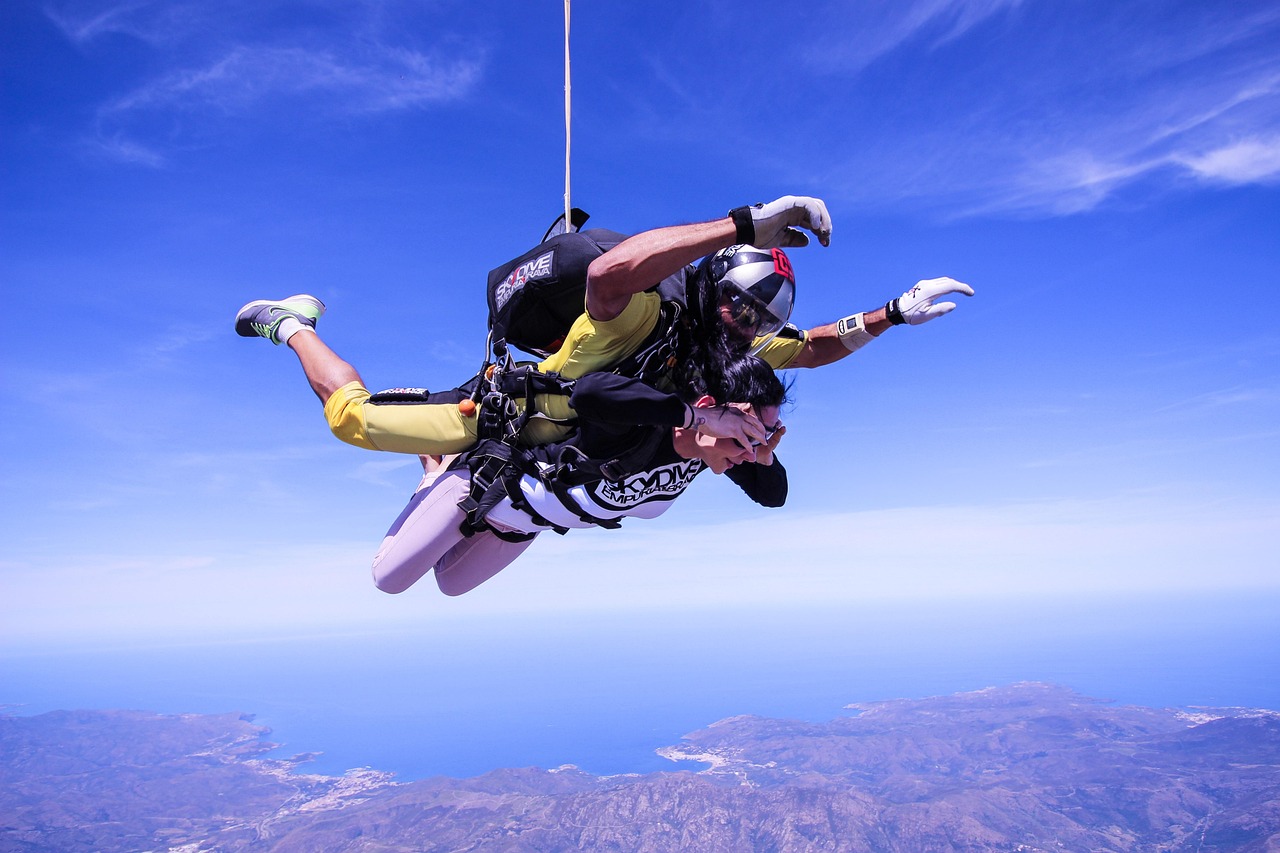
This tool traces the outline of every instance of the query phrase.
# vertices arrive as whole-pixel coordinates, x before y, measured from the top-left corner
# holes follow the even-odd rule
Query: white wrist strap
[[[858,313],[839,320],[836,325],[838,337],[841,342],[850,352],[854,352],[873,340],[875,336],[866,330],[864,317],[864,313]]]

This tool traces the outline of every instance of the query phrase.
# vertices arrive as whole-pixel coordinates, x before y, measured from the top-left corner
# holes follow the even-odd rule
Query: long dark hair
[[[752,341],[732,335],[720,315],[721,288],[713,279],[710,269],[710,255],[687,275],[685,286],[685,308],[676,361],[671,375],[682,394],[687,390],[695,398],[707,392],[720,401],[721,395],[706,389],[723,389],[728,365],[745,357]],[[746,402],[735,398],[734,402]]]
[[[677,393],[687,402],[691,402],[705,395],[711,396],[720,404],[733,402],[750,404],[758,410],[765,407],[782,407],[788,400],[787,388],[770,365],[762,359],[753,355],[739,355],[716,358],[711,364],[703,365],[687,384],[681,384]]]

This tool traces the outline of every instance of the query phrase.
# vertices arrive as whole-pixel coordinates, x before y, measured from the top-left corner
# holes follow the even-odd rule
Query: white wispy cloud
[[[1024,4],[994,33],[989,27],[983,41],[968,39],[977,24],[1014,5],[996,4],[918,4],[895,10],[876,9],[881,20],[864,21],[854,12],[833,29],[831,41],[848,40],[852,47],[820,52],[821,62],[866,112],[850,134],[846,161],[831,170],[846,192],[863,203],[924,205],[961,215],[1001,213],[1061,215],[1090,210],[1135,184],[1162,191],[1280,181],[1280,54],[1274,50],[1280,19],[1275,4],[1128,13],[1099,4],[1079,4],[1065,20],[1053,3]],[[924,68],[918,79],[906,75],[896,100],[858,88],[871,61],[890,56],[903,63],[912,54],[908,67]],[[949,14],[958,22],[945,38],[926,39]]]
[[[814,11],[814,19],[822,21],[827,28],[824,34],[815,39],[811,50],[806,53],[809,63],[822,70],[857,73],[882,57],[917,40],[932,48],[955,40],[986,19],[1019,5],[1023,0],[913,0],[909,2],[830,3]]]
[[[190,324],[158,333],[128,355],[141,367],[150,370],[158,370],[170,367],[193,348],[199,349],[211,342],[223,337],[226,333],[212,326],[202,326]]]
[[[479,76],[480,64],[472,59],[438,59],[405,49],[385,48],[356,57],[296,47],[253,47],[241,46],[205,65],[174,70],[108,102],[99,110],[99,120],[106,130],[134,124],[154,114],[195,113],[237,116],[273,102],[323,96],[324,111],[353,114],[372,113],[409,108],[456,98],[468,92]],[[107,136],[117,148],[119,136]]]
[[[93,152],[108,159],[127,164],[143,166],[151,168],[160,168],[168,164],[168,158],[161,151],[131,139],[124,138],[119,132],[100,134],[93,139],[91,148]]]
[[[1181,413],[1192,413],[1215,412],[1219,409],[1253,405],[1273,406],[1280,402],[1280,389],[1265,387],[1254,387],[1238,386],[1236,387],[1216,390],[1195,395],[1183,400],[1176,401],[1155,409],[1152,414],[1159,416],[1176,412]]]
[[[448,47],[409,47],[379,4],[344,7],[333,14],[342,20],[326,27],[302,26],[281,30],[268,22],[271,4],[233,6],[216,14],[208,4],[126,2],[83,7],[50,6],[45,12],[69,41],[84,49],[89,59],[109,62],[117,46],[105,36],[131,36],[152,50],[150,67],[160,69],[105,100],[99,107],[91,143],[98,154],[121,162],[148,167],[164,166],[175,150],[203,142],[218,132],[221,120],[249,117],[266,124],[282,116],[362,116],[418,108],[466,97],[479,80],[484,64],[484,50],[451,41]]]
[[[1175,155],[1174,160],[1205,180],[1231,184],[1268,183],[1280,180],[1280,134],[1266,139],[1250,139],[1230,143],[1200,155]]]
[[[0,567],[0,576],[8,593],[0,604],[0,644],[40,639],[74,643],[79,640],[241,635],[286,632],[301,626],[372,624],[388,617],[369,578],[369,544],[330,541],[317,544],[298,542],[284,555],[277,544],[241,543],[234,553],[203,551],[101,555],[63,555],[56,559]],[[47,627],[60,619],[65,627],[70,618],[79,628],[60,637],[50,636]],[[53,621],[54,608],[62,613]]]
[[[0,642],[89,638],[253,635],[324,628],[332,633],[392,622],[471,614],[592,612],[617,613],[650,609],[711,611],[742,606],[766,606],[796,613],[818,605],[902,601],[978,601],[1024,596],[1139,594],[1277,588],[1274,540],[1280,532],[1280,506],[1154,491],[1091,499],[984,505],[922,506],[830,513],[761,512],[749,519],[697,523],[636,522],[621,531],[577,531],[565,537],[544,536],[512,566],[467,596],[445,599],[429,575],[404,595],[391,596],[375,591],[368,572],[373,543],[305,537],[282,549],[277,541],[173,542],[128,553],[41,554],[0,564],[7,595],[0,602]]]
[[[216,20],[213,7],[173,2],[156,2],[152,0],[132,0],[125,2],[110,1],[71,4],[50,3],[45,6],[45,14],[69,40],[78,46],[86,47],[106,36],[119,35],[131,37],[152,45],[169,44],[187,36]]]
[[[1091,209],[1125,186],[1144,179],[1166,175],[1171,183],[1188,180],[1226,186],[1280,181],[1280,79],[1268,73],[1262,79],[1246,81],[1239,89],[1224,92],[1211,84],[1184,82],[1179,88],[1152,96],[1152,102],[1119,103],[1129,115],[1094,115],[1085,125],[1087,132],[1077,134],[1066,151],[1059,140],[1034,137],[1022,140],[1026,151],[1043,153],[1012,173],[1007,184],[994,190],[974,211],[997,209],[1071,213]]]
[[[778,605],[907,599],[978,599],[1005,595],[1100,594],[1169,590],[1275,588],[1277,581],[1270,542],[1280,528],[1280,507],[1249,505],[1247,513],[1239,506],[1156,493],[1123,495],[1093,500],[981,506],[928,506],[823,514],[786,514],[694,528],[667,529],[649,537],[634,528],[625,553],[617,547],[617,535],[571,536],[525,555],[538,563],[509,582],[517,596],[535,596],[535,582],[557,583],[561,592],[574,589],[584,605],[607,606],[598,598],[607,594],[634,604],[715,606],[774,603]]]

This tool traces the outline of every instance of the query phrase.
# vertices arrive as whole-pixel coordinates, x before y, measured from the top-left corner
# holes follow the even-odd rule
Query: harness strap
[[[622,526],[619,520],[593,517],[570,495],[571,488],[601,479],[617,482],[636,471],[639,464],[651,457],[662,437],[661,430],[651,430],[644,440],[616,458],[604,460],[592,459],[571,445],[562,446],[552,467],[544,470],[531,450],[517,446],[520,432],[532,418],[563,424],[575,423],[576,418],[556,419],[535,410],[534,398],[541,394],[570,395],[575,383],[555,373],[543,373],[530,364],[515,366],[506,354],[505,342],[497,340],[494,349],[505,356],[505,365],[495,365],[491,376],[482,370],[475,396],[480,396],[477,430],[480,441],[464,458],[472,477],[469,492],[457,505],[467,515],[460,528],[466,537],[487,529],[505,541],[528,541],[537,533],[520,534],[495,529],[485,520],[502,499],[510,499],[514,507],[527,514],[536,524],[564,534],[568,529],[544,519],[526,500],[519,481],[526,473],[539,479],[570,513],[587,524],[613,529]],[[668,374],[678,358],[683,309],[679,303],[663,300],[657,326],[637,352],[620,363],[613,372],[652,383]],[[518,396],[524,399],[523,412],[516,403]]]
[[[599,461],[588,458],[577,447],[565,446],[559,450],[555,466],[541,473],[540,479],[567,511],[585,523],[603,527],[609,529],[618,529],[621,525],[620,520],[599,518],[588,513],[573,497],[570,490],[574,487],[600,478],[599,470],[602,465]]]
[[[659,317],[654,329],[637,351],[620,362],[611,371],[618,375],[640,379],[651,384],[658,379],[667,376],[679,357],[680,339],[680,330],[683,312],[682,306],[677,302],[662,300]]]
[[[460,528],[467,537],[482,530],[488,530],[506,541],[526,541],[534,537],[537,533],[517,533],[499,530],[488,523],[488,515],[504,498],[509,499],[516,508],[526,513],[537,524],[563,534],[568,530],[543,517],[529,505],[520,486],[521,477],[532,468],[536,470],[536,462],[529,451],[491,440],[481,442],[469,456],[466,463],[471,475],[471,487],[466,497],[459,501],[458,506],[467,516]]]
[[[605,519],[593,516],[588,513],[575,501],[570,493],[572,485],[558,478],[552,478],[545,482],[548,487],[559,500],[565,509],[585,523],[594,525],[609,529],[617,529],[621,527],[621,521],[617,519]]]
[[[504,371],[493,378],[492,383],[496,391],[509,396],[522,396],[528,399],[541,394],[558,394],[567,396],[572,393],[575,381],[562,377],[559,373],[539,371],[534,364],[522,364]]]
[[[520,479],[526,474],[539,479],[569,513],[584,523],[614,530],[621,526],[621,520],[595,516],[586,511],[570,493],[574,487],[602,479],[617,482],[636,471],[636,464],[650,457],[662,438],[661,430],[652,430],[650,436],[622,456],[603,461],[590,458],[570,444],[559,449],[554,466],[543,468],[532,451],[491,440],[484,441],[468,454],[467,466],[471,473],[471,487],[468,496],[457,504],[468,515],[461,528],[468,537],[481,530],[490,530],[506,541],[525,541],[537,534],[518,534],[498,530],[487,523],[487,515],[505,498],[510,499],[515,508],[525,513],[537,524],[563,534],[568,529],[545,518],[529,504],[520,486]]]
[[[624,453],[612,459],[603,460],[590,458],[577,448],[570,445],[562,447],[557,456],[553,477],[556,481],[562,481],[571,486],[581,485],[601,479],[617,483],[639,470],[639,465],[652,457],[663,438],[663,430],[653,429],[648,431],[647,436]]]
[[[510,447],[498,442],[487,442],[480,452],[468,460],[467,464],[471,474],[471,487],[467,495],[457,504],[467,516],[459,527],[464,535],[469,537],[480,531],[488,530],[503,541],[514,542],[527,541],[535,537],[537,533],[522,533],[497,529],[487,522],[488,515],[504,498],[510,497],[523,503],[519,490],[519,473],[510,466]]]
[[[467,515],[461,526],[462,532],[468,536],[487,528],[483,520],[502,497],[504,493],[501,487],[501,475],[508,462],[510,448],[500,442],[486,441],[478,445],[472,453],[468,454],[466,465],[471,474],[468,495],[458,502],[458,507]]]
[[[513,465],[509,470],[514,474],[508,481],[508,496],[511,500],[514,507],[528,515],[535,524],[552,529],[558,534],[563,535],[568,532],[568,528],[554,523],[537,512],[526,499],[520,486],[522,475]]]

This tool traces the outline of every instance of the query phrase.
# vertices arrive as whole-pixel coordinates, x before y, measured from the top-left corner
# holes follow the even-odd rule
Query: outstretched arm
[[[643,291],[704,256],[733,244],[735,230],[732,220],[727,218],[711,222],[667,227],[644,232],[629,238],[594,260],[588,268],[586,299],[587,312],[594,320],[607,321],[620,315],[633,295]]]
[[[638,379],[624,377],[609,373],[598,372],[588,374],[577,381],[570,397],[570,405],[579,416],[605,423],[632,425],[655,425],[679,427],[715,437],[730,438],[745,446],[766,440],[768,432],[755,413],[730,405],[717,405],[708,397],[705,405],[687,405],[672,394],[658,390]]]
[[[852,315],[830,324],[816,327],[807,331],[804,347],[787,366],[792,368],[824,366],[850,355],[894,325],[918,325],[951,312],[957,307],[955,302],[937,302],[941,297],[954,294],[971,296],[975,293],[969,285],[947,277],[921,281],[898,297],[879,309]]]
[[[812,231],[824,246],[829,244],[831,228],[830,216],[820,199],[797,196],[786,196],[768,204],[737,208],[724,218],[708,222],[665,227],[644,232],[627,239],[592,262],[588,270],[586,304],[588,313],[594,320],[607,321],[620,315],[634,294],[642,292],[700,258],[736,243],[743,243],[765,248],[808,245],[808,238],[798,227]]]

